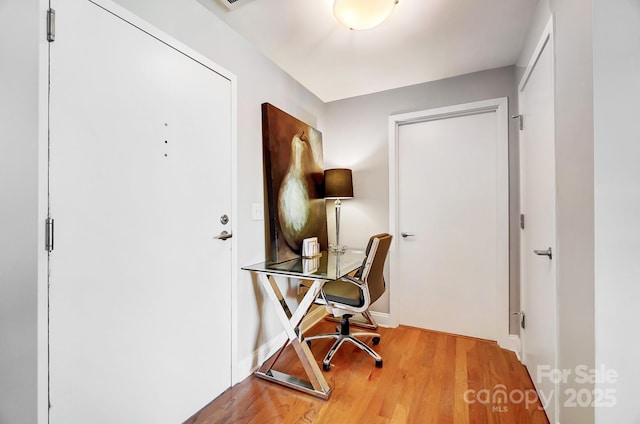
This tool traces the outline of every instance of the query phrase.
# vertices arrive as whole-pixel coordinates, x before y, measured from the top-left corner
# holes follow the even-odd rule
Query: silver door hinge
[[[55,41],[55,10],[50,8],[47,12],[47,42],[51,42]]]
[[[52,252],[54,248],[54,220],[51,218],[47,218],[46,220],[45,237],[45,247],[47,252]]]
[[[521,312],[516,312],[511,315],[518,315],[520,318],[520,325],[522,329],[525,329],[525,315],[524,311],[519,311]]]
[[[513,119],[518,119],[519,121],[519,129],[522,130],[523,130],[523,115],[521,114],[517,115],[514,115],[510,118]]]
[[[525,216],[524,214],[520,214],[520,228],[523,229],[525,228]]]

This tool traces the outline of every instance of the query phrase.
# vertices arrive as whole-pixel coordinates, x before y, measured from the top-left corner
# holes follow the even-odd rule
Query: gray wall
[[[509,115],[517,114],[515,67],[505,67],[471,74],[328,103],[327,108],[327,124],[325,132],[325,154],[327,167],[348,167],[353,169],[355,199],[343,201],[341,217],[341,242],[350,246],[361,246],[365,244],[369,235],[389,230],[388,119],[390,115],[501,97],[509,97]],[[518,165],[519,157],[517,124],[510,121],[509,142],[510,182],[510,264],[510,310],[519,311],[519,176]],[[388,291],[374,306],[375,311],[389,313]],[[328,209],[330,240],[333,236],[333,210]],[[511,320],[510,329],[516,334],[519,329],[516,318]]]
[[[638,401],[638,377],[640,373],[640,342],[637,337],[638,313],[640,294],[640,165],[640,129],[637,116],[640,109],[640,2],[636,0],[594,0],[594,95],[595,217],[595,314],[596,318],[595,337],[595,363],[617,372],[619,378],[599,383],[596,388],[602,393],[615,390],[616,408],[596,408],[596,423],[640,423],[640,405]]]
[[[38,0],[8,0],[0,3],[0,223],[0,424],[34,423],[38,418],[45,423],[47,390],[46,379],[46,299],[41,297],[43,287],[39,285],[46,274],[43,238],[45,203],[42,168],[42,155],[46,153],[46,136],[39,131],[42,120],[46,118],[46,103],[41,102],[46,94],[45,68],[40,68],[46,58],[46,43],[44,33],[45,4]]]

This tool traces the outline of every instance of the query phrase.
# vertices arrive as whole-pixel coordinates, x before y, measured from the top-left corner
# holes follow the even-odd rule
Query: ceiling
[[[279,66],[322,100],[327,102],[440,79],[515,64],[538,0],[401,0],[390,17],[378,27],[363,31],[350,30],[335,19],[332,12],[333,0],[238,0],[236,8],[231,11],[222,4],[223,0],[197,0],[242,35]]]

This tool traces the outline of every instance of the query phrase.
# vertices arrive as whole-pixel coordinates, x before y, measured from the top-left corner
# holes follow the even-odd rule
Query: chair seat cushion
[[[324,285],[323,290],[327,299],[332,302],[339,303],[356,307],[361,307],[364,303],[364,299],[360,290],[356,285],[337,280],[328,282]]]

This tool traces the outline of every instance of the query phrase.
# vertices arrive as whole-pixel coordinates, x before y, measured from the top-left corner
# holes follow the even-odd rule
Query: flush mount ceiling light
[[[333,13],[339,21],[351,29],[356,30],[363,30],[375,27],[381,23],[393,12],[398,0],[334,0]]]

